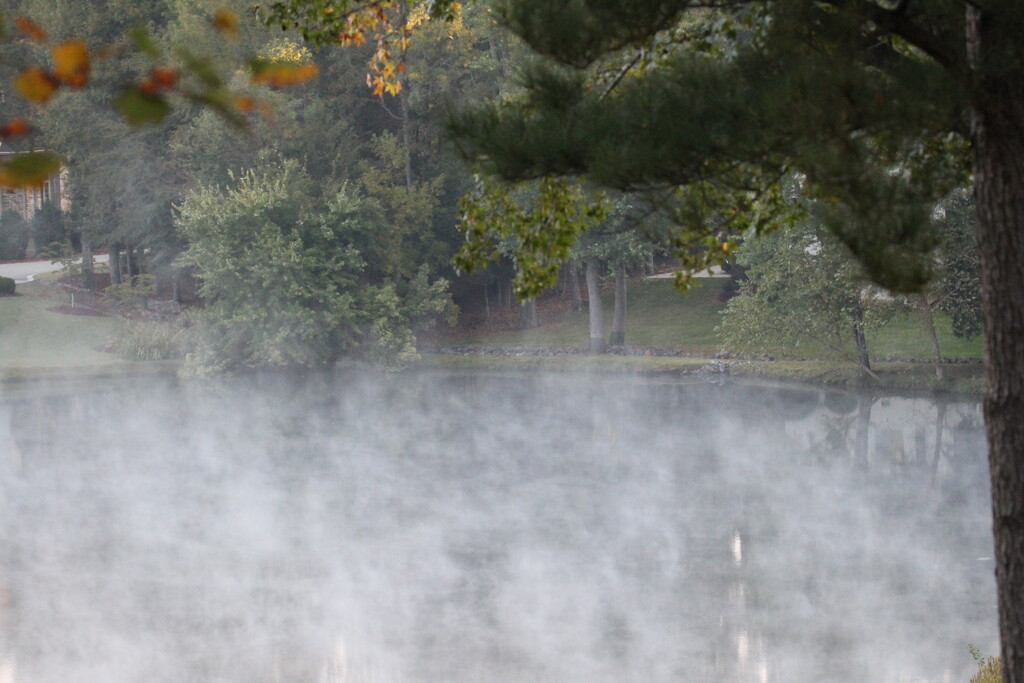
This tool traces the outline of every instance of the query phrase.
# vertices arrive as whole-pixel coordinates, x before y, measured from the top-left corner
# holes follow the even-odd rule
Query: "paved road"
[[[722,270],[722,266],[712,266],[708,269],[693,273],[694,278],[726,278],[731,276]],[[675,270],[669,272],[648,276],[644,279],[667,279],[674,278]]]
[[[57,271],[61,270],[62,266],[60,263],[54,264],[47,260],[39,261],[24,261],[12,263],[0,264],[0,276],[13,278],[18,283],[29,282],[38,274]],[[109,256],[105,255],[98,255],[94,257],[96,262],[106,262]]]

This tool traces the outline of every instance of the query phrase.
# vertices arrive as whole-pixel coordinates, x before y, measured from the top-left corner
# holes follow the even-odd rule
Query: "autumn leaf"
[[[305,82],[317,74],[317,67],[314,63],[296,64],[281,62],[271,62],[257,59],[250,63],[253,83],[280,88]]]
[[[232,39],[237,38],[238,32],[238,20],[236,15],[231,11],[225,8],[219,8],[216,12],[214,17],[211,23],[216,30],[228,37]]]
[[[35,103],[44,104],[51,98],[58,86],[57,82],[48,74],[37,66],[31,66],[24,69],[15,79],[14,84],[16,91],[25,99]]]
[[[32,128],[28,122],[20,118],[13,118],[0,128],[0,138],[5,139],[25,135],[31,132]]]
[[[40,186],[52,175],[60,170],[62,163],[62,157],[50,152],[30,152],[32,153],[19,154],[0,161],[0,185],[15,187]]]
[[[126,88],[113,100],[113,105],[131,125],[140,125],[148,123],[161,123],[170,112],[170,106],[161,95],[151,92],[147,92],[139,88]]]
[[[46,41],[48,37],[46,31],[38,24],[26,17],[22,16],[17,16],[14,21],[15,27],[21,32],[38,42],[42,42]]]
[[[154,66],[151,69],[149,78],[139,86],[140,90],[149,94],[171,89],[177,84],[179,76],[179,72],[171,68]]]
[[[87,83],[90,69],[90,58],[88,48],[85,42],[80,40],[70,40],[51,47],[51,53],[54,64],[53,77],[73,88],[81,88]]]

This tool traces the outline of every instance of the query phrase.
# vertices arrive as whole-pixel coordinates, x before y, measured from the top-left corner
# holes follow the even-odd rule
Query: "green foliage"
[[[15,280],[11,278],[3,276],[0,276],[0,295],[11,295],[15,294],[16,286]]]
[[[968,648],[972,656],[978,664],[979,670],[970,678],[970,683],[1002,683],[1003,679],[1001,661],[999,657],[992,656],[984,657],[980,652],[977,647],[972,644],[968,644]]]
[[[24,258],[29,241],[30,233],[30,226],[18,213],[8,210],[0,218],[0,260],[15,260]]]
[[[451,307],[446,280],[429,281],[426,268],[405,282],[367,282],[363,258],[350,242],[360,229],[361,199],[344,186],[323,204],[313,200],[310,179],[293,161],[283,165],[241,175],[234,187],[226,190],[203,189],[190,194],[179,210],[179,227],[190,243],[180,262],[195,269],[207,307],[198,315],[199,343],[189,358],[193,373],[204,373],[273,366],[319,366],[331,364],[347,353],[365,352],[374,362],[395,369],[415,357],[413,328],[427,324]]]
[[[958,190],[940,205],[942,215],[939,221],[940,244],[939,255],[941,276],[939,283],[942,293],[939,308],[950,316],[955,336],[970,338],[982,333],[980,270],[980,261],[977,247],[976,226],[977,221],[973,195]]]
[[[356,284],[363,263],[356,252],[346,245],[339,225],[328,224],[311,207],[308,177],[292,162],[281,167],[242,175],[234,188],[223,191],[203,189],[190,194],[180,208],[178,226],[190,243],[180,263],[195,268],[207,306],[200,315],[201,346],[192,359],[201,366],[216,369],[327,364],[354,346],[358,335],[358,312],[356,308]]]
[[[788,346],[797,354],[810,343],[813,350],[809,355],[824,353],[833,357],[853,357],[852,334],[856,315],[863,314],[867,323],[876,326],[887,317],[891,304],[877,293],[867,289],[867,280],[863,272],[840,244],[825,231],[804,224],[748,240],[738,251],[738,264],[748,269],[738,295],[729,301],[720,330],[728,347],[760,351]]]
[[[652,0],[552,5],[541,0],[509,0],[501,10],[507,25],[546,59],[526,74],[523,95],[463,107],[448,122],[459,152],[485,170],[511,182],[545,176],[583,176],[599,185],[671,199],[678,210],[677,253],[688,268],[700,268],[727,258],[729,234],[793,223],[798,217],[782,192],[783,180],[799,172],[808,195],[820,201],[819,219],[858,257],[870,278],[896,290],[919,290],[930,278],[935,237],[930,210],[938,199],[967,180],[970,156],[966,142],[968,99],[961,80],[951,77],[943,60],[927,59],[916,41],[946,43],[951,35],[959,38],[935,53],[955,61],[963,52],[963,14],[919,8],[907,14],[872,3],[729,3],[712,10],[686,3]]]
[[[461,217],[458,229],[464,233],[466,241],[453,260],[457,267],[469,272],[504,253],[513,259],[517,271],[512,285],[519,300],[529,299],[556,283],[560,269],[581,234],[604,219],[610,207],[603,196],[587,192],[580,186],[563,179],[546,178],[538,182],[535,192],[518,202],[513,193],[527,194],[520,188],[499,185],[479,176],[475,189],[460,200]]]
[[[146,300],[155,294],[155,279],[150,273],[129,277],[124,283],[111,285],[104,290],[104,294],[110,298],[118,308],[123,311],[144,306]]]

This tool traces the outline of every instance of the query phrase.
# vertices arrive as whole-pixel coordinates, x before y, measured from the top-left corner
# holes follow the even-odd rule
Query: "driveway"
[[[13,278],[17,284],[32,281],[37,274],[59,271],[63,266],[59,263],[54,264],[49,260],[41,260],[37,261],[24,261],[0,264],[0,276]],[[105,263],[108,259],[108,255],[95,255],[94,260],[98,263]]]

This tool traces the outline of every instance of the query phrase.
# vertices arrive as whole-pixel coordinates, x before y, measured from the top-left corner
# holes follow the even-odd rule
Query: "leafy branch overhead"
[[[545,178],[539,181],[534,189],[522,184],[515,186],[502,185],[478,176],[475,189],[464,196],[459,202],[460,218],[458,229],[465,235],[465,241],[453,260],[457,268],[469,272],[503,254],[512,258],[517,269],[512,286],[520,299],[531,298],[556,282],[561,265],[569,258],[572,249],[580,235],[605,219],[611,206],[603,195],[585,190],[579,185],[566,179]]]
[[[156,124],[165,120],[172,110],[174,99],[211,110],[233,125],[244,128],[250,112],[268,114],[270,108],[249,94],[233,92],[226,77],[210,58],[181,46],[168,56],[145,27],[138,26],[125,33],[122,43],[112,45],[91,45],[77,37],[54,42],[44,27],[27,17],[19,16],[12,21],[16,32],[12,37],[3,32],[2,38],[24,41],[44,47],[48,59],[46,64],[29,64],[22,67],[13,82],[15,92],[27,102],[42,108],[62,90],[80,90],[91,85],[90,77],[97,60],[120,57],[129,52],[141,56],[147,65],[142,74],[121,86],[111,103],[129,125]],[[268,59],[254,56],[246,59],[251,85],[281,88],[303,83],[316,75],[318,67],[309,60]],[[32,151],[0,161],[0,182],[8,186],[37,186],[61,167],[62,159],[52,152]],[[208,20],[209,26],[227,42],[237,35],[237,16],[225,9],[218,9]],[[28,135],[34,131],[33,123],[23,118],[13,118],[0,125],[0,138],[7,139]],[[0,13],[0,25],[5,25],[4,18]]]

